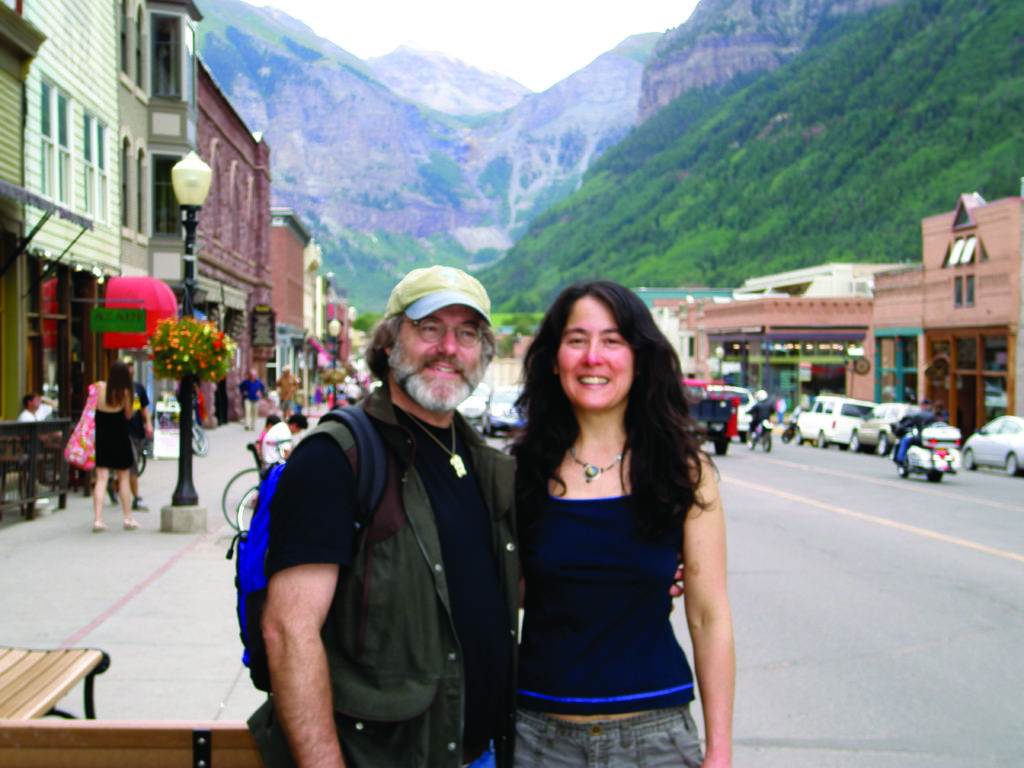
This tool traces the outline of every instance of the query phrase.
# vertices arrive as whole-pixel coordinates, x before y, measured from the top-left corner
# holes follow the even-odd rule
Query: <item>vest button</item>
[[[506,551],[511,552],[515,551],[515,546],[512,542],[508,542],[506,545]]]
[[[441,573],[443,569],[442,570],[442,566],[440,563],[436,564],[435,564],[434,568],[437,573]]]
[[[354,724],[354,728],[358,731],[362,731],[365,727],[363,722],[359,721],[358,721]]]
[[[448,660],[453,662],[456,661],[456,653],[452,652],[448,654]]]
[[[447,746],[449,752],[453,752],[455,751],[457,746],[455,742],[449,742]]]

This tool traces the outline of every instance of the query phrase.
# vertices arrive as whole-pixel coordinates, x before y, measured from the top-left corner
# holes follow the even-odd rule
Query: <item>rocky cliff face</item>
[[[674,99],[691,89],[725,84],[740,74],[774,69],[792,55],[803,50],[816,30],[830,17],[859,12],[894,3],[900,0],[848,0],[842,3],[831,0],[701,0],[690,19],[664,36],[656,47],[644,71],[638,110],[638,121],[643,122]]]
[[[519,83],[502,75],[483,72],[459,60],[437,53],[402,46],[388,55],[369,59],[367,63],[374,75],[398,96],[450,115],[477,115],[507,110],[519,104],[531,91]]]

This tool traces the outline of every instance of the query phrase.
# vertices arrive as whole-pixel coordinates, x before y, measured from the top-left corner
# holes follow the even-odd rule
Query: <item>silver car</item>
[[[851,450],[875,450],[879,455],[887,456],[896,442],[893,432],[893,427],[903,418],[920,410],[919,406],[911,404],[899,403],[883,403],[875,407],[870,416],[854,433],[851,438]]]
[[[1010,476],[1018,475],[1024,467],[1024,418],[1013,416],[1001,416],[985,425],[968,439],[964,446],[962,463],[965,469],[973,470],[981,466],[990,466],[1002,468]]]

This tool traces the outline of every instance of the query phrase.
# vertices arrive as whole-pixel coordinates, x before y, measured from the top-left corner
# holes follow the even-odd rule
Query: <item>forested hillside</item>
[[[497,304],[508,311],[542,308],[562,285],[583,277],[607,276],[635,286],[736,285],[747,277],[831,261],[912,261],[920,258],[920,218],[951,208],[960,192],[977,191],[988,199],[1017,194],[1024,169],[1024,3],[1004,0],[911,0],[867,15],[827,20],[806,50],[772,73],[746,76],[723,88],[689,92],[670,104],[592,166],[580,191],[539,217],[504,260],[481,275]]]

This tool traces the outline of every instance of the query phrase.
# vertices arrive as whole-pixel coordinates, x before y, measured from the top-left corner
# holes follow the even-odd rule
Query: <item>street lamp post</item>
[[[195,270],[195,242],[198,212],[205,201],[210,188],[212,173],[210,168],[195,152],[191,152],[173,167],[171,173],[173,190],[183,213],[183,224],[185,228],[184,285],[182,316],[194,316]],[[192,446],[193,402],[195,379],[193,374],[185,374],[181,380],[179,398],[180,409],[179,420],[179,451],[177,484],[172,496],[172,507],[195,507],[198,503],[198,496],[192,481]]]
[[[332,381],[333,407],[337,407],[338,380],[337,373],[337,362],[340,339],[340,335],[342,331],[342,323],[335,317],[328,322],[327,327],[328,334],[331,340],[332,347],[331,366],[332,373],[331,380]]]

